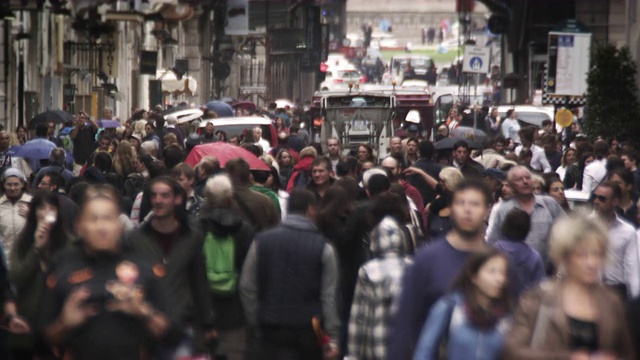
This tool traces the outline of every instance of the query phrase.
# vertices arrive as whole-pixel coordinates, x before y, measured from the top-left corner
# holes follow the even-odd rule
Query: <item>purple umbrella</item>
[[[117,128],[121,126],[120,122],[110,119],[103,119],[97,121],[98,127],[101,128],[107,129],[110,128]]]

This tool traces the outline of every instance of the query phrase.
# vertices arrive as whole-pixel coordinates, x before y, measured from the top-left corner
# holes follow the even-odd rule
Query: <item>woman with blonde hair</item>
[[[136,172],[136,155],[135,150],[128,140],[122,140],[116,149],[113,159],[112,168],[113,166],[113,171],[123,178],[127,178],[129,174]]]
[[[582,216],[562,218],[552,227],[550,238],[550,256],[559,271],[558,279],[549,280],[530,290],[521,297],[513,317],[513,324],[505,342],[504,359],[634,359],[633,351],[624,307],[619,295],[602,284],[601,277],[607,257],[609,241],[607,228],[597,219]]]
[[[450,206],[453,190],[463,181],[464,177],[459,169],[452,167],[447,167],[442,169],[439,175],[439,179],[440,195],[425,208],[425,212],[428,217],[429,234],[432,240],[440,237],[447,233],[452,227],[450,216]]]

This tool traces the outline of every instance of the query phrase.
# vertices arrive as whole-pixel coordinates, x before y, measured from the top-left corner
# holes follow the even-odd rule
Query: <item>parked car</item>
[[[325,80],[320,85],[320,90],[322,91],[349,90],[349,84],[353,85],[366,82],[366,77],[359,71],[353,67],[333,68],[329,67],[325,74]]]
[[[554,117],[554,108],[552,107],[525,105],[504,105],[498,107],[499,116],[504,119],[508,110],[513,109],[515,110],[517,118],[522,125],[532,125],[538,128],[542,127],[542,122],[545,120],[549,120],[553,121]]]

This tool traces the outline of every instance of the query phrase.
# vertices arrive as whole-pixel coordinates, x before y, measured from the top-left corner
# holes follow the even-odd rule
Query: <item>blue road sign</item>
[[[470,69],[478,71],[482,69],[483,62],[482,58],[475,56],[477,57],[471,57],[469,60]]]

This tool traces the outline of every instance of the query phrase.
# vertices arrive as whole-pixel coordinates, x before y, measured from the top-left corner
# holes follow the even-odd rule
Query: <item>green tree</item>
[[[588,74],[587,105],[586,120],[583,125],[586,133],[592,140],[600,136],[606,139],[614,137],[636,143],[640,142],[640,104],[636,82],[637,69],[627,47],[618,48],[609,44],[597,45],[592,53],[591,67]]]

